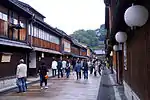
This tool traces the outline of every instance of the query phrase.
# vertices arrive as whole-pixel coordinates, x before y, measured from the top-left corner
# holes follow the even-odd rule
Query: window
[[[42,29],[42,38],[44,41],[45,36],[44,38],[44,31]]]
[[[18,38],[18,30],[17,29],[13,29],[13,39],[17,40]]]
[[[19,38],[21,41],[25,41],[26,39],[27,32],[25,31],[27,30],[26,25],[26,19],[22,17],[20,17],[19,21],[20,19],[20,22],[22,29],[19,30]]]
[[[34,26],[34,37],[38,37],[37,38],[39,37],[38,28]]]
[[[2,14],[2,18],[3,17],[2,19],[5,21],[8,21],[8,16],[6,14]]]
[[[42,39],[41,29],[39,29],[39,38]]]
[[[49,33],[47,33],[47,41],[49,41]]]
[[[51,35],[49,33],[49,40],[47,41],[51,42]]]
[[[9,35],[10,39],[11,37],[15,40],[18,40],[19,38],[19,33],[18,29],[12,28],[14,29],[10,28],[9,31]],[[12,25],[14,24],[18,24],[19,20],[18,21],[18,16],[15,12],[11,11],[10,11],[9,15],[10,14],[9,18],[10,16],[10,20],[9,20]]]
[[[36,27],[34,25],[34,31],[33,34],[34,32],[33,36],[36,37]]]
[[[3,16],[1,12],[0,13],[0,19],[3,19]]]
[[[8,37],[8,24],[7,19],[8,19],[6,14],[5,14],[1,12],[0,13],[0,36],[4,37]]]
[[[51,36],[51,41],[52,43],[61,44],[58,42],[60,42],[59,38],[54,36]]]

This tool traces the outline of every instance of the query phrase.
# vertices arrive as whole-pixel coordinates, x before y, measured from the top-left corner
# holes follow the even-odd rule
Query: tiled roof
[[[70,40],[71,40],[71,36],[67,35],[64,31],[57,28],[54,29],[61,34],[65,37],[66,37]]]
[[[12,3],[13,3],[13,4],[18,6],[20,8],[32,15],[33,15],[33,12],[29,10],[32,9],[33,10],[40,15],[45,18],[46,17],[37,11],[32,7],[28,4],[25,3],[18,0],[7,0]]]
[[[45,18],[46,17],[37,11],[32,7],[28,4],[25,3],[18,0],[17,0],[18,4],[20,4],[23,8],[28,10],[29,12],[34,13],[29,10],[31,9],[33,10],[40,15]]]

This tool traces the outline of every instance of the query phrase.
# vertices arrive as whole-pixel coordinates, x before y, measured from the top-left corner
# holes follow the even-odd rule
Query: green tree
[[[72,35],[71,33],[71,36],[76,39],[80,42],[85,44],[92,48],[93,48],[99,45],[99,41],[97,36],[96,35],[95,30],[84,30],[83,29],[75,31]]]

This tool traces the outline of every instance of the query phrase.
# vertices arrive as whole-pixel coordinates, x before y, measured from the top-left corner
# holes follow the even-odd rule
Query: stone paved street
[[[100,76],[94,77],[93,75],[89,75],[89,79],[84,81],[83,76],[81,80],[76,80],[76,78],[75,74],[71,73],[71,77],[69,79],[63,78],[58,79],[57,77],[55,78],[51,78],[48,80],[48,84],[49,88],[45,90],[41,90],[39,86],[39,83],[34,84],[31,86],[29,86],[28,91],[25,93],[19,93],[19,94],[14,91],[14,92],[9,93],[5,94],[2,96],[0,96],[0,100],[96,100],[97,98],[99,87],[101,77]]]

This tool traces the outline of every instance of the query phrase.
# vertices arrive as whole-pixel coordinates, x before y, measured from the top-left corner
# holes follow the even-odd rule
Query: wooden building
[[[137,28],[133,30],[125,24],[124,19],[124,14],[127,8],[131,6],[132,4],[133,3],[139,5],[141,5],[145,7],[149,10],[150,10],[150,1],[148,0],[135,0],[137,1],[131,0],[117,0],[117,2],[113,0],[105,0],[106,7],[107,11],[106,16],[106,27],[109,32],[108,34],[110,41],[110,45],[112,46],[115,44],[117,44],[114,37],[117,32],[119,31],[123,31],[127,33],[128,37],[127,41],[126,42],[123,47],[123,50],[117,55],[120,63],[120,66],[119,66],[122,71],[121,72],[124,82],[125,90],[125,94],[128,94],[130,100],[134,99],[135,100],[140,100],[138,99],[145,100],[150,100],[150,84],[149,86],[150,80],[150,58],[149,60],[150,54],[149,50],[150,32],[149,28],[150,24],[150,17],[147,22],[144,26],[140,27],[135,27]],[[112,49],[111,47],[110,52]]]
[[[20,59],[24,59],[27,64],[28,64],[28,55],[31,49],[31,48],[28,43],[28,20],[30,17],[30,13],[27,12],[22,9],[20,9],[20,7],[10,0],[1,0],[0,5],[0,79],[8,78],[12,78],[16,73],[16,67]]]
[[[63,55],[65,56],[85,58],[87,57],[87,49],[80,45],[80,44],[71,40],[73,39],[64,32],[56,28],[51,27],[51,26],[44,22],[45,17],[29,5],[20,1],[16,0],[1,0],[0,5],[0,81],[2,78],[2,80],[6,78],[15,78],[16,72],[16,68],[18,64],[20,59],[24,59],[28,67],[28,75],[31,76],[37,75],[37,70],[41,62],[45,62],[49,69],[51,68],[51,64],[52,60],[53,57],[58,58]]]

